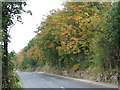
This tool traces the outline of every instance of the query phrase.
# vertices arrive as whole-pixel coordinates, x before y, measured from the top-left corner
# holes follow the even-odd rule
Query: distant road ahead
[[[23,83],[23,87],[26,88],[64,88],[62,89],[67,88],[102,88],[99,86],[87,83],[74,80],[70,79],[66,79],[61,77],[54,76],[43,73],[31,72],[17,72],[21,79]]]

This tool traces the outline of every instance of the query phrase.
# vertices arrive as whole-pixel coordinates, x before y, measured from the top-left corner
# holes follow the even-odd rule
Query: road
[[[44,73],[30,72],[17,72],[20,77],[22,81],[24,89],[25,88],[101,88],[101,86],[99,86],[92,84],[87,83],[80,81],[73,80],[60,77],[46,74]]]

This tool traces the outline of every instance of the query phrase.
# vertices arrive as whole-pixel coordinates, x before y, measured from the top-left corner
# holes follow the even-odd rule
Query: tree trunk
[[[8,87],[4,85],[8,85],[8,43],[9,42],[5,41],[3,43],[3,49],[2,62],[2,87]]]

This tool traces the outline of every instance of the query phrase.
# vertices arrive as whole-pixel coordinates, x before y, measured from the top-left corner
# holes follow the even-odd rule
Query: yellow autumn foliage
[[[80,64],[75,64],[72,68],[73,71],[75,71],[79,70],[80,66]]]

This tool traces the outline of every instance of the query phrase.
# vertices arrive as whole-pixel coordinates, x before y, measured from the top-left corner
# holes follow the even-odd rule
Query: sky
[[[55,9],[61,9],[64,7],[61,5],[63,2],[63,0],[27,0],[26,3],[27,1],[27,6],[23,8],[26,10],[30,10],[32,11],[32,15],[24,13],[23,15],[22,13],[22,20],[24,23],[22,24],[18,22],[12,27],[10,31],[11,39],[10,38],[11,42],[9,44],[8,50],[10,53],[13,49],[16,52],[18,52],[26,46],[27,46],[28,42],[34,37],[35,37],[35,35],[34,31],[38,30],[36,29],[40,24],[42,20],[42,18],[46,17],[43,15],[48,15],[50,10]]]

